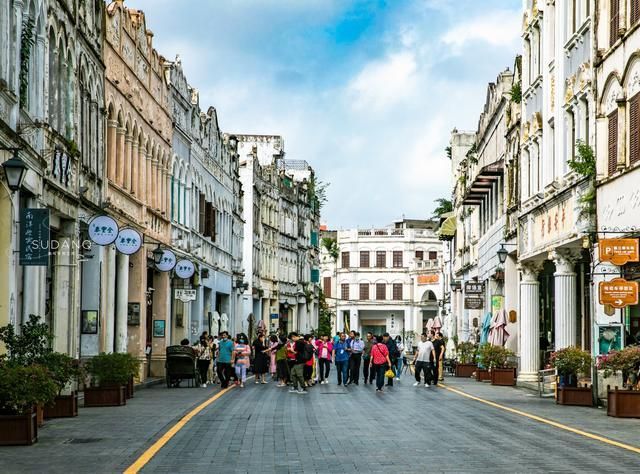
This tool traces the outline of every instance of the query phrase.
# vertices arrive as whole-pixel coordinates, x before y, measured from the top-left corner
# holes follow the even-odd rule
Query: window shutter
[[[376,286],[376,300],[385,300],[386,298],[386,284],[384,283],[377,283]]]
[[[630,100],[629,107],[629,117],[630,121],[629,128],[629,141],[630,145],[629,154],[629,159],[631,164],[638,162],[640,159],[640,93],[638,93]]]
[[[362,300],[368,300],[369,298],[369,284],[367,283],[363,283],[359,284],[359,299]]]
[[[610,47],[617,41],[619,33],[619,0],[611,0],[610,3]]]
[[[199,232],[204,235],[205,231],[205,215],[206,217],[205,210],[205,196],[202,192],[199,195]]]
[[[608,120],[608,171],[609,177],[616,171],[617,165],[617,153],[618,145],[617,147],[618,129],[618,118],[617,111],[616,111],[609,115]]]
[[[636,24],[640,18],[640,0],[631,0],[630,5],[630,26],[632,26]]]
[[[216,241],[217,233],[217,212],[213,204],[211,204],[210,231],[211,231],[210,235],[211,239],[215,242]]]
[[[204,227],[204,231],[203,235],[209,237],[211,236],[211,203],[207,202],[205,202],[205,216],[204,218],[205,222]]]
[[[331,297],[331,277],[324,277],[323,280],[323,291],[325,296],[327,297]]]
[[[341,285],[341,299],[345,300],[349,300],[349,285],[348,283],[344,283],[342,284]]]

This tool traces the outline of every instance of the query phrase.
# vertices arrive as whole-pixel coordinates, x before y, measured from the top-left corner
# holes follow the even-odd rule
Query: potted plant
[[[613,391],[608,386],[608,398],[607,415],[617,417],[627,417],[640,418],[640,346],[628,346],[620,351],[611,353],[600,359],[598,368],[604,369],[604,375],[607,377],[615,373],[622,373],[623,379],[623,383],[625,390],[620,390],[616,386]]]
[[[44,362],[57,388],[57,395],[51,404],[44,406],[44,418],[74,417],[78,415],[78,395],[76,390],[70,390],[70,393],[63,395],[62,392],[69,389],[71,383],[78,380],[82,372],[77,361],[65,354],[53,352],[44,357]]]
[[[35,407],[50,403],[56,396],[56,385],[50,377],[48,370],[43,366],[34,364],[26,366],[8,362],[5,360],[0,363],[0,445],[30,445],[37,441],[37,419]]]
[[[578,387],[577,381],[579,374],[588,375],[591,367],[591,354],[577,347],[568,347],[552,353],[550,361],[552,366],[556,369],[559,379],[556,401],[556,403],[564,405],[593,406],[593,402],[592,387],[588,386],[582,387]]]
[[[476,381],[481,382],[489,382],[491,379],[489,370],[489,366],[484,362],[483,358],[485,351],[486,353],[485,346],[489,346],[488,342],[477,347],[476,351],[476,355],[477,367],[475,371],[475,375]]]
[[[456,358],[455,377],[471,377],[477,369],[477,365],[475,361],[477,348],[476,345],[470,342],[461,342],[456,345]]]
[[[88,360],[86,365],[86,369],[90,376],[90,380],[91,386],[85,388],[84,394],[85,406],[89,407],[110,406],[118,406],[126,404],[126,387],[129,383],[131,378],[138,369],[139,361],[127,353],[102,353]]]
[[[503,347],[490,344],[483,344],[478,351],[483,365],[489,370],[491,383],[492,385],[509,386],[514,386],[516,379],[515,369],[511,363],[511,359],[516,355],[510,350]]]

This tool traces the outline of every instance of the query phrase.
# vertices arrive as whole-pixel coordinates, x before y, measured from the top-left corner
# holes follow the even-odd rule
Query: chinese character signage
[[[136,253],[140,249],[143,242],[142,236],[135,230],[131,228],[125,228],[119,231],[117,238],[115,242],[116,249],[120,252],[126,255],[131,255]]]
[[[638,305],[638,283],[634,281],[628,281],[622,278],[616,278],[610,281],[599,283],[599,300],[601,305],[609,305],[615,308],[622,308],[631,305]]]
[[[472,295],[470,294],[479,295],[484,295],[485,291],[485,289],[484,282],[465,282],[465,294]]]
[[[599,241],[599,255],[601,262],[610,262],[615,265],[624,265],[628,262],[638,262],[640,257],[639,253],[639,243],[638,239],[604,239]]]
[[[19,264],[26,266],[47,266],[49,262],[49,209],[35,208],[26,208],[20,210],[20,245]]]
[[[165,249],[159,262],[156,265],[157,270],[164,272],[169,272],[175,267],[176,263],[176,256],[171,250]]]
[[[417,283],[418,285],[422,285],[433,284],[438,283],[439,279],[439,275],[437,274],[432,274],[430,275],[418,275],[417,278]]]
[[[111,244],[117,240],[119,229],[117,222],[112,217],[105,215],[99,215],[92,218],[89,224],[88,234],[90,239],[95,243],[102,246]]]
[[[191,278],[195,271],[195,266],[190,260],[182,259],[176,263],[175,272],[178,277],[182,279],[186,279]]]
[[[466,296],[464,300],[464,309],[476,310],[480,310],[484,309],[484,298],[479,296]]]
[[[56,148],[54,152],[51,173],[54,179],[58,181],[62,185],[66,187],[69,185],[71,170],[71,160],[67,153],[60,148]]]

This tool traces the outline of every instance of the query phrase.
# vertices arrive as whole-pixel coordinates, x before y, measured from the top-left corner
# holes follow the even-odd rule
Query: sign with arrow
[[[630,305],[638,305],[638,282],[632,281],[628,281],[622,278],[616,278],[610,281],[599,283],[599,302],[603,305],[609,305],[615,308],[623,308]]]

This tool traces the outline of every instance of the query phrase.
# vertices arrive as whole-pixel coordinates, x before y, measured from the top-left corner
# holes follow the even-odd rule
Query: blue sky
[[[179,53],[190,84],[200,90],[201,108],[216,107],[222,129],[227,132],[277,134],[284,135],[287,158],[307,160],[316,170],[320,180],[330,183],[322,220],[332,228],[383,226],[404,216],[415,218],[430,217],[436,198],[450,196],[450,164],[444,153],[451,129],[475,129],[488,85],[504,68],[511,68],[520,48],[521,0],[126,0],[127,7],[145,10],[148,28],[154,32],[154,46],[170,61]]]

